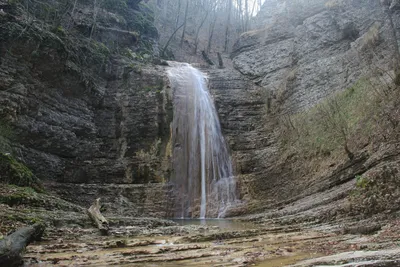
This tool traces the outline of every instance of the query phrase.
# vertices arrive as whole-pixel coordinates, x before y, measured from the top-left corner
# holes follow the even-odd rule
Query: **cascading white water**
[[[167,72],[173,89],[173,95],[174,117],[172,127],[173,165],[173,173],[171,179],[175,186],[177,192],[176,197],[179,207],[177,216],[185,218],[190,217],[223,217],[228,208],[236,201],[236,185],[229,154],[221,129],[217,113],[211,97],[208,91],[206,75],[186,63],[169,62],[171,66]]]

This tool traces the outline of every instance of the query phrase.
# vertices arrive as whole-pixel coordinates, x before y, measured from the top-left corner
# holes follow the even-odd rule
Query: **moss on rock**
[[[35,191],[32,187],[21,187],[13,185],[0,185],[0,204],[5,204],[11,207],[25,205],[30,208],[35,207],[39,208],[43,208],[47,210],[58,210],[69,211],[82,212],[84,209],[54,196],[53,196]]]
[[[37,191],[44,191],[39,181],[29,168],[23,164],[17,161],[12,155],[8,154],[0,153],[0,182],[22,186],[27,186],[32,188]]]

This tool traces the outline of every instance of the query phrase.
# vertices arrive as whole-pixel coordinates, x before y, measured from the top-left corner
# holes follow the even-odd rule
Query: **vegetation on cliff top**
[[[128,47],[137,53],[153,54],[153,40],[157,38],[158,34],[153,24],[154,17],[153,10],[139,0],[120,0],[88,1],[79,2],[71,0],[63,2],[31,1],[28,6],[24,0],[14,0],[8,2],[8,6],[6,6],[7,16],[3,16],[0,20],[4,22],[1,29],[0,39],[4,41],[18,41],[14,46],[19,47],[18,42],[23,41],[30,43],[33,49],[32,55],[38,59],[41,53],[45,53],[47,47],[55,47],[54,43],[58,43],[59,52],[68,53],[68,59],[80,66],[103,65],[111,54],[122,55],[123,48]]]

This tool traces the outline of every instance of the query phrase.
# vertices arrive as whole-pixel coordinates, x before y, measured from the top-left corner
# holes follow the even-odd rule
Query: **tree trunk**
[[[346,153],[349,159],[352,160],[354,159],[354,155],[350,150],[348,147],[347,142],[345,142],[344,147]]]
[[[183,23],[182,25],[175,29],[175,30],[168,40],[161,52],[161,55],[160,56],[164,58],[165,57],[165,53],[171,41],[180,28],[183,27]]]
[[[177,13],[177,17],[175,23],[175,28],[178,28],[180,18],[181,8],[181,0],[179,0],[178,5]]]
[[[249,17],[249,7],[248,0],[245,0],[245,22],[244,31],[245,33],[248,29]]]
[[[88,210],[88,214],[94,225],[100,230],[103,235],[107,235],[108,233],[109,227],[109,223],[101,213],[100,210],[100,198],[97,198],[92,205]]]
[[[0,241],[0,266],[6,266],[10,267],[22,265],[23,261],[21,255],[27,245],[32,242],[40,239],[44,232],[45,228],[44,224],[36,223],[36,224],[19,229],[10,235],[9,235]]]
[[[229,0],[228,13],[228,17],[226,26],[225,35],[224,51],[227,52],[228,50],[229,35],[230,23],[231,18],[232,4],[232,0]]]
[[[98,13],[97,6],[97,0],[94,0],[94,4],[93,11],[94,15],[93,16],[93,22],[92,27],[90,32],[89,41],[89,43],[93,35],[94,31],[96,27],[97,19],[97,11]]]
[[[256,2],[254,2],[253,5],[252,10],[250,14],[250,18],[253,16],[256,10],[255,11]],[[252,27],[251,22],[250,24],[250,20],[249,18],[248,27],[247,31],[249,31]]]
[[[210,54],[212,41],[214,34],[215,26],[217,18],[217,16],[215,13],[214,18],[210,26],[210,31],[208,43],[207,50],[208,54],[209,52]]]
[[[381,4],[386,14],[389,25],[390,31],[390,39],[389,41],[393,47],[393,59],[392,57],[393,63],[393,67],[395,74],[395,78],[394,83],[395,81],[396,85],[400,85],[400,53],[398,44],[397,39],[396,29],[393,22],[392,15],[392,11],[390,8],[390,1],[387,3],[381,0]]]
[[[238,0],[238,4],[239,20],[241,28],[241,33],[244,32],[245,24],[245,17],[243,13],[243,11],[242,0]]]
[[[205,16],[201,22],[201,23],[197,29],[196,34],[195,41],[195,45],[194,54],[198,53],[197,52],[199,39],[199,34],[202,27],[208,16],[208,11]]]
[[[203,59],[210,65],[214,65],[214,64],[208,56],[204,50],[202,52]]]
[[[185,11],[184,21],[183,23],[184,27],[183,25],[183,30],[181,38],[180,46],[182,47],[183,45],[185,35],[187,20],[188,11],[189,7],[189,0],[187,0]]]
[[[218,56],[219,68],[222,69],[224,68],[223,60],[221,55],[218,51],[217,56]]]

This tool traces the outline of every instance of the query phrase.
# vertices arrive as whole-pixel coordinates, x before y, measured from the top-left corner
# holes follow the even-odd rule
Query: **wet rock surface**
[[[275,137],[272,133],[265,132],[262,121],[266,111],[266,100],[263,94],[263,88],[254,84],[251,80],[245,77],[235,70],[229,69],[204,69],[203,71],[208,75],[210,83],[210,91],[213,96],[220,119],[222,131],[225,137],[231,153],[234,171],[235,172],[241,199],[247,199],[254,197],[252,193],[253,181],[254,175],[260,173],[263,168],[264,155],[268,154],[272,154],[276,151],[276,147],[271,145]]]
[[[259,18],[259,29],[245,34],[236,43],[232,56],[235,69],[203,69],[209,75],[210,87],[219,114],[223,132],[231,150],[242,202],[228,214],[256,224],[242,229],[225,229],[212,226],[182,226],[164,219],[172,208],[170,185],[165,184],[169,177],[169,124],[172,120],[170,94],[164,66],[145,64],[116,55],[99,64],[93,64],[94,69],[82,69],[70,60],[63,38],[32,23],[30,28],[14,14],[9,3],[0,2],[7,15],[1,14],[0,115],[14,127],[16,138],[11,144],[18,158],[29,166],[39,178],[43,179],[49,193],[45,194],[14,187],[1,188],[0,227],[3,236],[17,227],[43,220],[49,227],[44,242],[29,246],[25,258],[27,264],[35,266],[58,266],[73,264],[99,266],[119,265],[140,266],[245,266],[264,261],[260,266],[278,266],[294,264],[298,266],[331,265],[344,266],[398,266],[398,239],[400,229],[398,219],[398,192],[388,183],[380,191],[392,190],[388,197],[384,194],[374,194],[358,206],[375,208],[373,216],[352,215],[349,199],[356,188],[356,176],[364,173],[372,178],[383,177],[391,182],[399,177],[395,170],[399,164],[399,144],[371,145],[373,149],[359,149],[353,159],[333,159],[318,169],[307,172],[304,167],[295,165],[297,155],[281,155],[278,142],[279,136],[274,130],[280,114],[293,113],[310,107],[327,96],[352,84],[368,71],[371,62],[382,68],[391,68],[392,48],[388,17],[379,1],[348,1],[345,6],[330,6],[323,0],[293,1],[266,0],[265,8],[269,15]],[[111,24],[113,13],[100,11],[100,20],[107,19],[108,25],[100,25],[96,40],[111,46],[115,40],[130,47],[137,41],[130,30],[117,29],[120,23]],[[101,237],[96,229],[92,229],[85,209],[99,196],[103,197],[104,213],[110,223],[110,237]],[[85,19],[94,15],[87,7],[76,17],[79,30],[85,31],[91,23]],[[370,53],[361,53],[375,29],[379,32]],[[391,14],[395,26],[400,25],[397,5],[393,0]],[[28,36],[16,40],[8,38],[10,33],[22,31],[26,26]],[[45,39],[42,55],[34,49]],[[379,198],[381,205],[369,205]],[[33,40],[29,47],[26,40]]]
[[[107,266],[111,265],[128,266],[249,266],[253,265],[269,267],[288,266],[313,266],[318,265],[341,266],[394,266],[400,260],[396,239],[400,229],[398,222],[388,224],[380,231],[372,235],[335,234],[329,230],[338,226],[332,225],[326,225],[324,230],[305,226],[301,224],[284,227],[279,227],[271,225],[257,226],[246,225],[247,230],[222,229],[215,226],[197,226],[193,225],[147,228],[132,232],[132,227],[123,227],[111,228],[111,236],[105,237],[99,236],[95,230],[75,228],[61,228],[48,231],[43,242],[39,242],[29,246],[24,257],[26,263],[35,266],[63,266],[73,263],[82,266]]]
[[[13,186],[2,189],[2,203],[12,198],[14,204],[0,204],[0,218],[2,234],[6,224],[11,229],[35,222],[45,222],[47,226],[43,239],[28,246],[24,258],[26,266],[67,266],[73,264],[81,266],[108,266],[112,265],[125,266],[254,266],[274,267],[283,266],[312,266],[325,264],[332,266],[375,266],[395,266],[399,260],[398,247],[398,237],[400,233],[400,224],[395,214],[388,216],[381,215],[362,220],[353,220],[346,217],[333,223],[326,223],[319,221],[317,215],[321,214],[321,210],[306,207],[307,202],[313,203],[311,199],[298,200],[298,204],[284,210],[228,220],[192,221],[179,220],[175,221],[153,218],[124,217],[108,214],[106,217],[109,222],[110,228],[108,236],[102,236],[98,229],[93,227],[84,209],[52,196],[40,193],[26,192]]]
[[[58,196],[73,203],[79,203],[80,206],[89,207],[94,198],[101,197],[103,213],[109,216],[123,216],[154,217],[163,218],[172,217],[174,204],[172,191],[173,187],[167,184],[158,183],[148,184],[80,184],[58,183],[47,183],[49,190]]]

